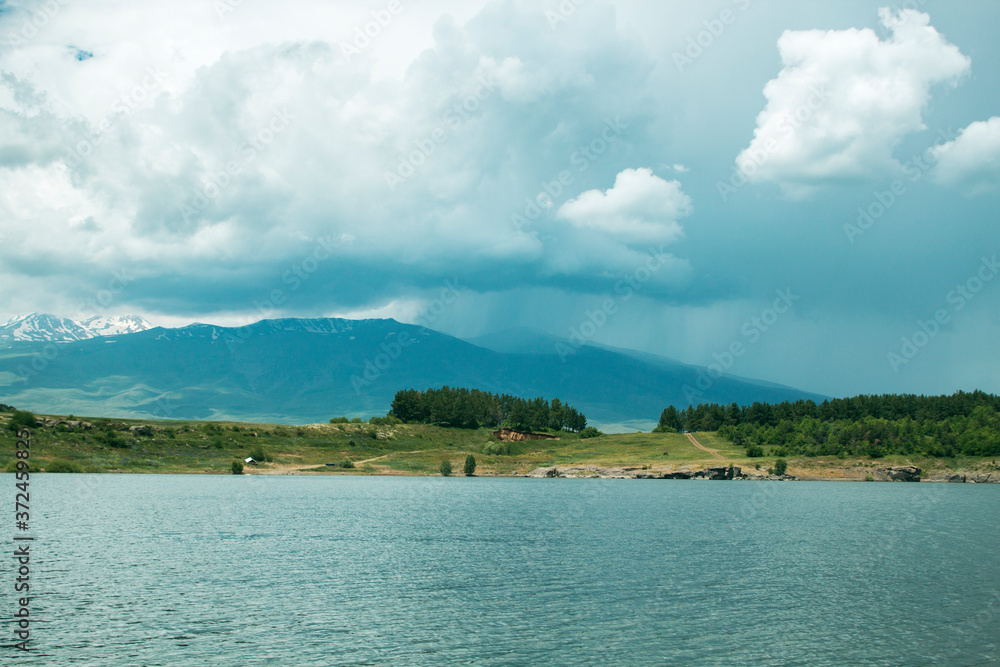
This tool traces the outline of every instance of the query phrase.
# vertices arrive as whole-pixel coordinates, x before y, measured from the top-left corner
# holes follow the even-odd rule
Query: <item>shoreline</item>
[[[463,429],[426,425],[389,425],[358,422],[289,426],[257,423],[126,420],[121,421],[40,415],[31,433],[31,472],[138,474],[231,474],[239,467],[244,475],[287,476],[347,475],[440,477],[440,465],[447,459],[458,477],[469,455],[477,459],[476,476],[487,477],[722,480],[729,481],[878,481],[1000,483],[1000,461],[993,457],[937,458],[895,455],[877,459],[858,457],[787,457],[784,477],[768,473],[782,457],[747,457],[745,450],[709,431],[697,434],[663,433],[608,434],[585,438],[573,433],[561,433],[561,438],[508,443],[497,440],[489,429]],[[12,472],[14,435],[4,413],[0,417],[0,446],[0,465]]]
[[[895,478],[890,474],[869,478],[811,474],[805,475],[787,475],[749,474],[735,475],[731,478],[712,473],[729,467],[723,466],[679,471],[651,469],[634,466],[557,465],[538,468],[527,473],[521,472],[504,473],[485,470],[473,475],[454,474],[448,477],[546,479],[603,479],[677,481],[810,482],[918,483],[943,484],[959,483],[970,484],[1000,484],[1000,474],[963,470],[949,476],[937,475],[931,477]],[[259,476],[276,477],[304,476],[313,477],[407,477],[440,478],[441,474],[391,470],[348,471],[315,467],[260,468],[246,471],[240,475],[214,470],[185,470],[149,471],[116,469],[86,473],[46,473],[51,474],[73,474],[146,475],[150,474],[173,475],[203,475],[247,477]],[[43,471],[32,474],[47,474]]]

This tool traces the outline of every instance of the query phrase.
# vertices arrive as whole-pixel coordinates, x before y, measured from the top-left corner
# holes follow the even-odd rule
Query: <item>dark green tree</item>
[[[468,454],[465,460],[463,471],[466,476],[473,476],[475,472],[477,465],[475,458],[472,454]]]
[[[664,409],[659,420],[658,426],[672,428],[676,431],[680,431],[683,430],[683,425],[679,414],[676,408],[672,405]]]
[[[564,426],[563,404],[559,398],[552,398],[549,414],[549,428],[556,430],[561,430]]]

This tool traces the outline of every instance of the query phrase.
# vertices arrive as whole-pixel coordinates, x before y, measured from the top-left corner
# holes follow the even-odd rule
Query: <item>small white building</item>
[[[244,462],[247,464],[257,465],[257,461],[251,457],[247,457]]]

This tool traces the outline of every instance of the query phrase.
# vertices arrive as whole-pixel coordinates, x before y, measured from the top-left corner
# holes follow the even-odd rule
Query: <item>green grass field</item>
[[[479,475],[516,475],[552,465],[645,466],[660,471],[734,464],[747,470],[765,472],[775,461],[774,457],[746,458],[745,451],[712,433],[695,434],[702,446],[717,451],[721,459],[695,446],[685,435],[640,433],[608,435],[587,439],[565,432],[558,441],[513,442],[511,455],[485,455],[484,448],[492,441],[490,429],[469,430],[420,425],[378,426],[362,423],[291,426],[228,422],[159,421],[81,418],[95,425],[92,429],[40,426],[32,429],[31,470],[231,474],[232,461],[247,458],[259,447],[270,460],[246,466],[245,474],[349,474],[437,475],[441,460],[449,458],[457,475],[468,453],[476,457]],[[924,457],[888,457],[879,459],[789,458],[789,473],[808,478],[863,479],[874,467],[912,464],[929,471],[996,469],[995,462],[976,459],[931,459]],[[15,463],[15,433],[6,427],[11,414],[0,414],[0,465],[10,473]],[[150,426],[149,434],[131,432],[134,426]],[[348,458],[356,464],[352,469],[338,465]],[[66,417],[39,415],[40,419]]]

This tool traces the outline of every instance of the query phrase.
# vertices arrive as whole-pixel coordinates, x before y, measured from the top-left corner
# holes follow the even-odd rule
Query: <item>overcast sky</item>
[[[618,0],[396,0],[358,1],[173,0],[169,2],[50,1],[0,3],[0,319],[34,310],[67,317],[135,313],[168,327],[198,321],[235,325],[277,316],[391,317],[467,337],[519,326],[650,352],[826,394],[1000,390],[1000,236],[997,216],[1000,181],[1000,2],[909,0],[894,6],[866,0]]]

